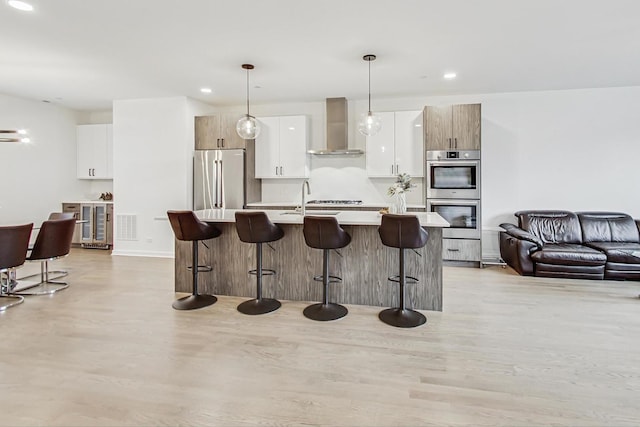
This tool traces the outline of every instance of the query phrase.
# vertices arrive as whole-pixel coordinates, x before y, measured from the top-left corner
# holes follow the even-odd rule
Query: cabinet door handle
[[[225,145],[224,144],[224,140],[225,142],[224,138],[221,138],[221,144],[223,149]]]
[[[391,173],[393,176],[394,172],[394,166],[392,163],[391,167],[391,171],[392,171]]]
[[[459,148],[457,146],[457,138],[454,138],[454,145],[455,149]]]
[[[449,146],[450,150],[452,147],[452,138],[448,138]]]
[[[284,167],[280,166],[280,174],[282,177],[283,173],[283,168]]]
[[[275,174],[278,175],[278,168],[276,165],[275,170]]]
[[[451,248],[447,249],[449,252],[459,252],[459,249],[452,249]]]

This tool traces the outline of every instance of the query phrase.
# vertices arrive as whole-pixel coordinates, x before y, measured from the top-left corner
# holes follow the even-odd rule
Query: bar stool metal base
[[[278,300],[269,298],[261,298],[259,299],[254,299],[246,301],[238,305],[237,308],[238,311],[244,314],[251,315],[256,315],[265,314],[276,310],[281,307],[281,303]]]
[[[404,328],[410,328],[419,326],[426,323],[427,321],[426,317],[420,313],[411,309],[389,308],[380,312],[378,317],[383,322],[392,326]]]
[[[312,320],[321,321],[327,321],[336,320],[345,316],[348,314],[348,309],[340,304],[330,303],[326,304],[322,303],[318,303],[306,307],[303,311],[304,316]]]
[[[173,302],[172,307],[177,310],[190,310],[202,308],[214,304],[217,300],[216,296],[210,295],[202,295],[200,294],[194,295],[193,294],[186,297],[181,298]]]

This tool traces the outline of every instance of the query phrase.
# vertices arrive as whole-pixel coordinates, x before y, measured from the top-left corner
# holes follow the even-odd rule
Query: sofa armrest
[[[500,253],[503,260],[521,275],[534,275],[534,265],[530,255],[531,253],[539,249],[538,245],[528,240],[520,239],[512,235],[507,231],[499,232],[500,246]]]
[[[533,234],[518,227],[513,224],[509,223],[504,223],[499,226],[506,230],[504,231],[509,235],[520,240],[524,240],[532,243],[536,245],[537,249],[541,249],[544,244],[541,239]]]

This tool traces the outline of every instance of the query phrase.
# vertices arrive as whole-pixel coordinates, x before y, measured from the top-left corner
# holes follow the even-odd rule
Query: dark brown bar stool
[[[172,305],[173,308],[179,310],[188,310],[202,308],[214,304],[217,300],[216,296],[200,294],[198,292],[197,280],[199,272],[207,272],[212,270],[212,266],[198,266],[198,242],[201,241],[215,238],[221,235],[221,231],[213,225],[199,220],[193,211],[170,211],[167,212],[176,239],[183,241],[192,241],[192,266],[187,268],[192,271],[192,278],[193,288],[192,295],[178,299]]]
[[[237,306],[237,310],[245,314],[252,315],[263,314],[277,310],[282,304],[277,300],[269,298],[262,298],[262,278],[266,275],[274,275],[276,272],[272,269],[264,269],[262,266],[262,244],[279,240],[285,235],[281,228],[270,221],[265,212],[257,211],[255,212],[236,212],[235,215],[237,233],[241,241],[256,244],[256,269],[248,272],[256,276],[256,298],[251,300],[246,301]]]
[[[12,271],[25,263],[33,223],[23,225],[0,227],[0,299],[8,300],[8,303],[0,305],[0,311],[3,311],[24,301],[24,297],[20,296],[9,295],[12,290]]]
[[[381,226],[379,228],[379,234],[383,245],[399,249],[399,275],[387,277],[389,281],[400,283],[400,307],[386,309],[379,313],[380,320],[392,326],[407,328],[419,326],[426,323],[426,317],[420,313],[406,307],[406,299],[405,284],[410,283],[418,283],[418,278],[405,275],[405,249],[417,249],[425,246],[429,235],[420,225],[417,216],[387,214],[382,216]]]
[[[41,264],[41,272],[20,278],[19,280],[25,280],[40,275],[40,282],[24,288],[14,294],[21,295],[48,295],[67,288],[69,284],[65,282],[53,280],[66,276],[69,272],[60,270],[54,271],[49,271],[49,262],[64,257],[68,255],[70,251],[74,232],[76,224],[76,220],[72,217],[68,219],[58,219],[48,220],[43,222],[37,235],[36,240],[27,259],[30,261],[39,261]]]
[[[308,318],[313,320],[324,321],[335,320],[344,317],[348,312],[347,308],[341,305],[334,303],[329,303],[328,292],[329,283],[342,283],[342,278],[329,275],[329,258],[330,250],[342,248],[348,245],[351,240],[351,236],[340,227],[335,217],[327,216],[318,217],[310,216],[304,216],[303,231],[306,244],[310,247],[323,250],[323,274],[320,276],[314,276],[314,281],[323,281],[323,302],[311,305],[304,309],[303,314]]]

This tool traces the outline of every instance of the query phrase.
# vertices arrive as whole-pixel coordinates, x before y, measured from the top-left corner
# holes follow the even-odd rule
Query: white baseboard
[[[173,252],[157,251],[138,251],[116,250],[114,249],[111,254],[113,256],[119,256],[142,257],[148,257],[169,258],[174,258]]]

